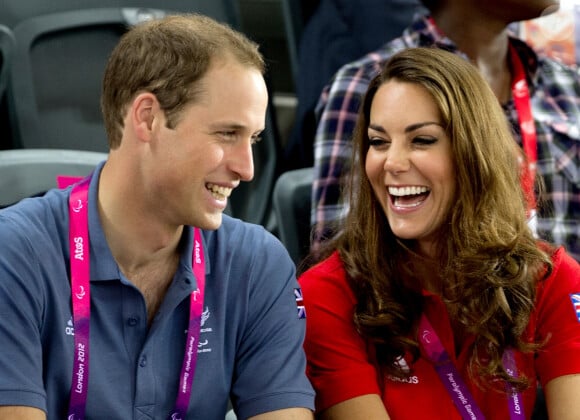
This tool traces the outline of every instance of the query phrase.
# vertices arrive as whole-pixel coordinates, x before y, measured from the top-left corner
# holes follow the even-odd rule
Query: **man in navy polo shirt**
[[[252,145],[264,129],[267,93],[263,77],[264,63],[256,45],[240,34],[208,18],[193,15],[170,17],[136,26],[124,36],[112,54],[105,72],[102,105],[110,148],[109,156],[91,177],[65,190],[52,190],[43,197],[24,200],[0,213],[0,419],[224,419],[229,399],[240,419],[312,419],[313,391],[306,377],[302,345],[305,328],[293,263],[280,242],[262,228],[222,215],[233,188],[253,177]]]

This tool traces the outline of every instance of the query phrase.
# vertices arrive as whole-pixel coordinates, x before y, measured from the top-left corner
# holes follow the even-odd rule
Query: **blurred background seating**
[[[0,151],[0,208],[6,207],[15,203],[24,198],[40,195],[50,189],[58,186],[57,177],[64,175],[72,177],[83,177],[91,173],[98,163],[106,159],[107,155],[99,152],[52,149],[15,149]]]
[[[25,1],[3,0],[0,4],[0,22],[13,32],[16,43],[5,43],[12,47],[9,61],[3,59],[3,69],[7,70],[6,89],[0,108],[0,149],[65,149],[82,151],[107,152],[107,143],[99,103],[102,78],[107,57],[127,28],[140,22],[177,12],[194,12],[208,15],[237,29],[242,29],[238,0],[93,0],[73,3],[63,0],[29,0]],[[227,212],[236,217],[266,226],[271,230],[276,229],[271,206],[271,195],[278,170],[280,143],[273,106],[269,106],[267,125],[261,141],[254,148],[256,175],[253,183],[243,183],[231,197]]]

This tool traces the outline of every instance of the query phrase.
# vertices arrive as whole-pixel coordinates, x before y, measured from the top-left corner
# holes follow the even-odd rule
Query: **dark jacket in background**
[[[314,109],[323,88],[342,65],[352,61],[379,47],[388,41],[400,35],[411,22],[416,13],[424,10],[419,0],[320,0],[318,6],[306,23],[301,38],[298,54],[298,79],[296,83],[296,91],[298,102],[294,127],[284,151],[283,171],[313,165],[313,141],[317,123],[314,114]]]

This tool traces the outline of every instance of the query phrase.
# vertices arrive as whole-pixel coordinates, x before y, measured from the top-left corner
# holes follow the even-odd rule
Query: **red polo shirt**
[[[356,331],[353,321],[355,297],[347,282],[344,269],[337,252],[302,275],[299,280],[302,287],[307,315],[307,327],[304,347],[308,358],[307,372],[316,392],[316,405],[318,412],[350,398],[368,394],[380,394],[391,418],[462,419],[432,365],[421,357],[412,367],[414,374],[406,381],[396,380],[383,375],[374,362],[373,351]],[[580,294],[580,265],[559,248],[553,256],[554,270],[550,277],[538,287],[537,304],[527,329],[537,339],[551,338],[537,355],[515,353],[518,372],[530,378],[538,377],[543,385],[560,375],[580,373],[580,309],[573,304],[570,294]],[[456,356],[453,334],[445,305],[438,296],[425,292],[425,312],[437,334],[466,382],[479,407],[488,419],[509,419],[507,398],[505,394],[481,389],[469,379],[467,371],[467,339],[463,349]],[[532,414],[537,388],[533,386],[521,394],[527,418]],[[411,359],[407,356],[405,363],[410,364]]]

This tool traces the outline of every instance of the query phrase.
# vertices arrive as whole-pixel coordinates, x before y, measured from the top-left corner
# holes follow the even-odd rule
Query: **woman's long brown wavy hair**
[[[551,263],[547,254],[540,249],[527,224],[525,199],[520,184],[518,163],[515,157],[518,150],[498,101],[486,82],[468,61],[441,49],[413,48],[396,54],[371,83],[361,105],[354,136],[354,154],[350,176],[350,209],[339,236],[325,244],[323,256],[334,250],[338,250],[358,301],[354,318],[359,333],[375,344],[379,361],[388,374],[403,377],[409,375],[396,364],[396,359],[407,352],[418,358],[419,348],[415,332],[423,307],[419,278],[411,283],[413,264],[421,259],[413,251],[414,241],[402,241],[395,236],[365,174],[366,157],[369,146],[367,131],[373,98],[381,85],[392,80],[420,85],[430,93],[440,110],[443,125],[451,140],[456,177],[456,195],[439,236],[436,262],[441,278],[446,279],[442,295],[453,321],[477,339],[470,351],[469,373],[479,383],[489,385],[501,378],[522,390],[530,384],[526,377],[512,378],[502,366],[502,356],[507,347],[526,352],[534,350],[540,345],[524,335],[534,305],[537,280],[551,270]]]

